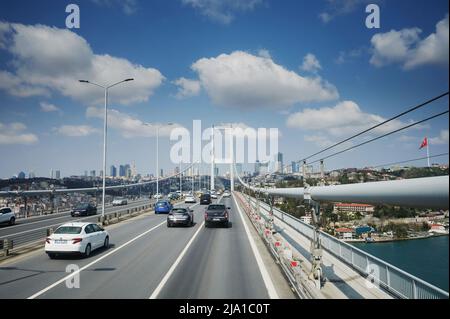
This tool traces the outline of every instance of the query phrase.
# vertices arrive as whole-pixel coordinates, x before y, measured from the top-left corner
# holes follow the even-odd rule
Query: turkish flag
[[[428,139],[426,136],[422,143],[420,147],[420,149],[424,149],[423,148],[428,146]]]

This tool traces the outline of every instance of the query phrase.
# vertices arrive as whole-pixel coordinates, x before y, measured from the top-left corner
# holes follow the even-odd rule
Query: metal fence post
[[[3,256],[5,257],[9,255],[9,244],[8,239],[4,239],[3,242]]]

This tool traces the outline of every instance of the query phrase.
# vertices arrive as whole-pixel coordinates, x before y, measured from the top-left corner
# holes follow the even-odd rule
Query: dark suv
[[[209,194],[202,194],[200,198],[200,205],[210,205],[212,201],[211,199],[211,195]]]
[[[205,227],[209,227],[213,224],[218,224],[228,228],[229,226],[229,215],[228,210],[232,209],[231,208],[221,204],[211,204],[213,205],[209,205],[205,212]]]
[[[74,217],[85,216],[96,215],[97,213],[97,209],[93,204],[89,203],[84,203],[86,204],[81,204],[74,208],[71,212],[71,216]]]

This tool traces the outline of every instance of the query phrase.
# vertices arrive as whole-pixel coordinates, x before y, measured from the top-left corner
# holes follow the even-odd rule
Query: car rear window
[[[225,209],[225,205],[210,205],[208,208],[208,210],[223,210]]]
[[[64,226],[60,227],[53,233],[58,234],[80,234],[82,229],[81,227],[71,226]]]
[[[167,203],[165,202],[160,202],[156,204],[158,207],[162,207],[167,206]]]
[[[183,214],[187,212],[187,210],[185,209],[174,209],[173,208],[172,213],[177,214]]]

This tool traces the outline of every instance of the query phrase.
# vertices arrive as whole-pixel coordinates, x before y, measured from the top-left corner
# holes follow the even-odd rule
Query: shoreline
[[[439,237],[445,236],[449,236],[449,234],[431,234],[433,235],[424,236],[420,236],[408,238],[393,238],[378,240],[376,240],[368,242],[364,239],[346,240],[343,241],[350,244],[355,243],[362,243],[373,244],[382,243],[393,242],[402,241],[417,240],[421,240]]]

